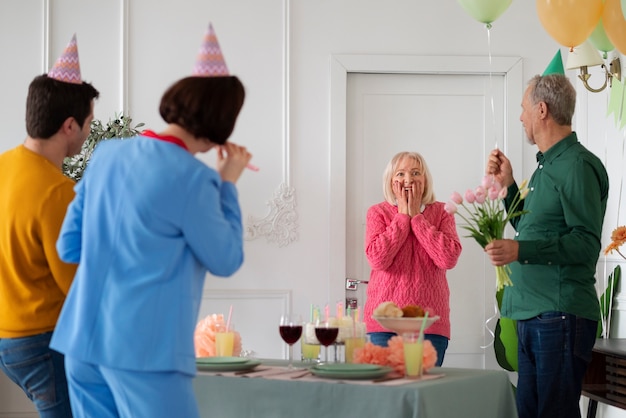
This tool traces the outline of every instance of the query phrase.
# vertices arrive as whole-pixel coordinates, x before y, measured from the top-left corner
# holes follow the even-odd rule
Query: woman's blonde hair
[[[435,202],[435,195],[433,189],[433,180],[425,160],[418,152],[408,152],[404,151],[397,154],[390,160],[383,174],[383,193],[386,201],[393,205],[397,204],[395,196],[392,189],[392,179],[400,161],[404,158],[411,158],[419,165],[420,169],[424,175],[425,180],[424,187],[424,191],[422,197],[422,204],[426,205]]]

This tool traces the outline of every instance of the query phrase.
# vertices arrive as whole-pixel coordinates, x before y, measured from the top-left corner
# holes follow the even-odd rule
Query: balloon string
[[[498,317],[498,311],[497,300],[498,299],[494,298],[494,315],[486,319],[484,327],[490,335],[491,336],[491,340],[487,345],[481,346],[479,347],[483,349],[484,349],[494,344],[495,340],[495,333],[489,327],[489,323],[494,320]]]
[[[493,83],[492,70],[493,66],[492,62],[491,45],[491,38],[490,33],[491,25],[487,23],[487,38],[488,46],[489,68],[489,91],[491,110],[492,122],[494,139],[495,145],[495,149],[499,149],[498,144],[496,126],[495,111],[494,98]]]
[[[489,91],[491,111],[493,130],[495,149],[499,149],[496,131],[495,110],[493,88],[492,67],[493,69],[491,49],[491,37],[490,31],[492,27],[490,23],[486,24],[487,34],[488,53],[489,63]],[[491,337],[491,341],[486,345],[479,347],[484,349],[494,344],[495,340],[495,334],[488,325],[498,317],[498,307],[496,298],[494,298],[494,314],[485,320],[484,326]]]

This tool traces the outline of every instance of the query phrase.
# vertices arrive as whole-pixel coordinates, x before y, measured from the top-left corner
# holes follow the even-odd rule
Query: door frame
[[[346,209],[347,113],[347,81],[349,73],[408,74],[424,74],[435,75],[448,74],[471,75],[496,75],[504,77],[504,115],[503,128],[504,134],[502,150],[509,156],[515,172],[522,172],[522,142],[523,129],[519,121],[519,109],[524,89],[523,80],[522,57],[453,56],[378,55],[362,54],[332,54],[330,58],[330,104],[329,167],[328,185],[329,193],[329,245],[328,300],[343,300],[345,296],[346,254]]]

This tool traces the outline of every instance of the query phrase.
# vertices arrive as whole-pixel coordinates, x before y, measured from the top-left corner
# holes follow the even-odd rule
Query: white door
[[[370,270],[364,252],[365,218],[368,206],[383,200],[382,185],[382,173],[388,161],[399,151],[417,151],[425,157],[433,176],[437,200],[447,201],[453,191],[463,192],[480,184],[484,171],[487,153],[497,144],[504,149],[504,136],[506,122],[505,79],[503,75],[478,74],[372,74],[350,73],[347,80],[346,127],[346,277],[367,280]],[[495,325],[495,319],[489,320],[495,313],[494,300],[495,274],[479,246],[470,238],[462,238],[463,251],[457,266],[447,274],[451,293],[451,313],[452,335],[445,361],[447,367],[499,368],[494,358],[490,331]],[[359,305],[364,303],[364,286],[360,285],[356,292],[346,292],[346,296],[360,298]],[[460,226],[458,230],[461,237],[468,235]]]

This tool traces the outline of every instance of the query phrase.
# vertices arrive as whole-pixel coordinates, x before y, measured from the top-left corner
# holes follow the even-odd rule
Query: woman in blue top
[[[195,77],[179,80],[164,93],[159,112],[168,125],[159,134],[147,130],[133,140],[110,140],[99,145],[82,179],[75,187],[76,195],[68,209],[57,244],[59,255],[66,262],[80,263],[50,346],[64,354],[74,417],[198,417],[198,411],[191,382],[196,372],[193,338],[206,273],[226,277],[236,272],[243,262],[243,237],[241,216],[235,184],[252,156],[245,148],[228,142],[245,97],[244,87],[235,76]],[[217,148],[216,171],[200,162],[193,154]]]

